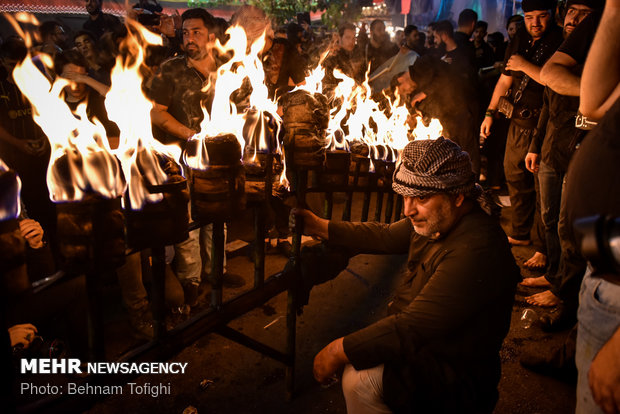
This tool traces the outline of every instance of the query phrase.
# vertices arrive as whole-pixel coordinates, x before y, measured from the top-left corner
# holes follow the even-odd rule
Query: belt
[[[515,108],[513,115],[514,118],[525,120],[536,118],[539,116],[540,112],[540,108],[536,108],[532,109],[532,108],[523,107],[521,108]]]
[[[577,113],[577,114],[575,118],[575,126],[577,129],[586,130],[590,130],[594,129],[594,127],[598,125],[598,122],[593,120],[590,118],[584,116],[580,113]]]

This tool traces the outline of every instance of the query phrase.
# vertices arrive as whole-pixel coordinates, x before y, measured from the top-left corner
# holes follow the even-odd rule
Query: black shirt
[[[41,151],[35,155],[25,151],[7,142],[0,140],[0,157],[7,165],[18,173],[22,182],[21,199],[29,213],[29,216],[40,223],[48,235],[53,236],[56,218],[54,204],[50,201],[46,179],[46,173],[50,155],[50,147],[48,141],[40,127],[33,121],[31,104],[14,83],[10,80],[4,68],[0,66],[0,125],[14,137],[20,140],[27,140],[32,148],[36,148]]]
[[[473,55],[470,51],[468,46],[459,45],[456,49],[446,52],[442,59],[448,61],[454,73],[465,78],[473,87],[477,81],[477,69],[475,65],[475,61]]]
[[[558,172],[563,173],[567,171],[569,162],[574,152],[576,146],[586,133],[575,128],[574,123],[579,105],[579,97],[565,96],[558,94],[546,87],[545,90],[543,111],[542,109],[537,129],[534,134],[529,152],[541,153],[542,161]],[[583,66],[600,20],[600,12],[591,14],[579,24],[571,34],[559,47],[558,51],[566,53],[578,62],[573,71],[578,75],[582,72]]]
[[[601,16],[601,12],[594,12],[589,15],[578,25],[564,42],[560,46],[557,50],[569,55],[580,64],[584,64],[598,26]]]
[[[542,66],[557,49],[563,40],[562,30],[551,22],[550,26],[541,39],[533,43],[531,36],[524,27],[520,28],[513,39],[509,44],[505,55],[504,66],[512,55],[517,54],[521,55],[528,61],[538,66]],[[515,109],[522,108],[536,109],[542,107],[542,98],[544,86],[531,79],[530,79],[523,90],[521,99],[515,104]],[[512,86],[512,97],[514,102],[515,95],[522,83],[525,73],[521,71],[512,71],[504,69],[503,74],[513,77]]]
[[[374,71],[380,67],[384,63],[389,59],[394,56],[399,52],[399,47],[390,41],[386,41],[378,47],[374,47],[370,41],[369,41],[365,49],[365,56],[367,64],[370,64],[370,69],[369,73],[372,75]]]
[[[44,141],[45,137],[42,131],[32,118],[32,108],[30,103],[27,99],[21,92],[16,84],[9,80],[9,74],[5,71],[4,67],[0,67],[0,123],[5,130],[18,139],[31,140],[39,139]]]
[[[162,64],[159,72],[153,80],[150,91],[150,96],[156,103],[168,107],[167,112],[183,125],[196,131],[200,131],[200,124],[203,119],[202,107],[204,106],[207,110],[211,110],[210,99],[210,94],[201,90],[209,81],[203,74],[191,66],[185,55],[169,59]],[[156,137],[166,143],[179,142],[179,137],[162,132]]]
[[[104,13],[100,13],[93,21],[90,17],[83,23],[83,29],[88,31],[94,34],[98,40],[103,34],[107,32],[116,32],[121,30],[122,24],[120,20],[116,16]]]
[[[576,152],[570,165],[566,181],[566,191],[565,189],[568,222],[572,224],[577,219],[599,214],[620,217],[620,192],[617,185],[620,181],[620,169],[617,164],[620,159],[620,99],[618,99],[601,120],[596,128],[589,132]]]
[[[558,173],[565,173],[577,142],[582,138],[584,132],[575,128],[575,118],[579,105],[579,97],[561,95],[545,86],[543,107],[528,152],[541,154],[542,162],[551,167]]]
[[[475,48],[472,41],[470,41],[470,36],[463,32],[455,31],[454,34],[454,39],[458,46],[463,48],[469,60],[473,62],[475,59]]]
[[[483,41],[479,47],[474,46],[475,58],[476,66],[478,69],[491,66],[494,64],[495,60],[494,52],[487,42]]]

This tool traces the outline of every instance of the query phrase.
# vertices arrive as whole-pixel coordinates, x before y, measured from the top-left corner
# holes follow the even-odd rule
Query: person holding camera
[[[525,16],[525,26],[521,27],[508,47],[503,71],[495,87],[483,121],[480,128],[480,134],[483,138],[489,136],[496,111],[511,119],[508,131],[504,163],[504,168],[512,209],[511,228],[508,234],[511,245],[527,245],[531,244],[530,233],[535,215],[536,203],[535,180],[533,175],[526,169],[524,161],[536,126],[542,105],[543,87],[540,78],[540,71],[543,64],[555,51],[562,42],[562,30],[553,23],[551,11],[553,7],[549,0],[523,0],[522,5]]]

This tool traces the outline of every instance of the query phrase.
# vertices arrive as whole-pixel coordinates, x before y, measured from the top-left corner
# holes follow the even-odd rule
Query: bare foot
[[[547,259],[546,255],[540,252],[536,251],[532,257],[525,262],[524,261],[524,265],[526,268],[533,269],[543,269],[545,268],[547,263]]]
[[[550,290],[546,290],[546,291],[529,296],[524,299],[530,304],[543,307],[551,307],[559,305],[561,301],[558,297],[553,294]]]
[[[529,240],[523,240],[515,239],[509,236],[508,235],[508,240],[511,245],[520,246],[527,246],[531,244],[531,241]]]
[[[520,285],[530,287],[550,287],[551,285],[544,275],[539,277],[535,277],[525,278],[521,283],[520,281]]]

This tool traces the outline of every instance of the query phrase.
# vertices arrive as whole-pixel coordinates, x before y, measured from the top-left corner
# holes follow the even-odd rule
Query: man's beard
[[[201,58],[203,54],[199,47],[195,44],[191,43],[193,44],[189,44],[185,46],[185,50],[188,57],[192,59],[197,60]],[[195,47],[192,49],[188,49],[188,45],[192,45]]]
[[[435,211],[426,218],[424,222],[424,229],[420,226],[416,227],[412,220],[414,231],[424,237],[435,238],[446,232],[445,226],[452,214],[453,209],[450,204],[441,204],[439,209]]]
[[[573,31],[577,27],[571,24],[568,24],[564,26],[563,36],[565,40]],[[571,28],[571,30],[569,31],[566,29]]]
[[[530,29],[530,35],[534,35],[536,32],[536,34],[540,34],[544,33],[544,27],[542,26],[532,26]]]

